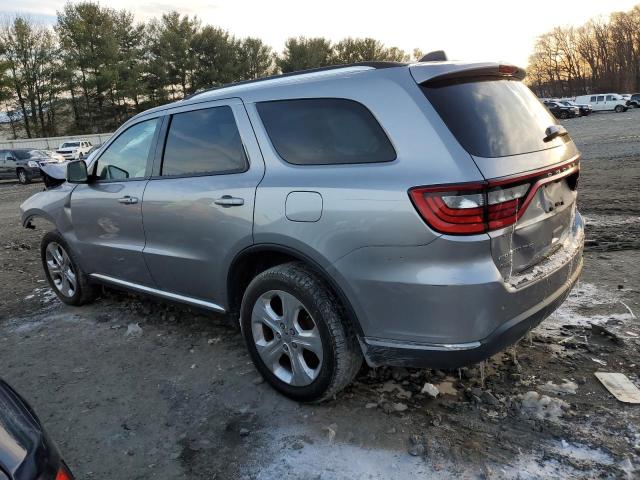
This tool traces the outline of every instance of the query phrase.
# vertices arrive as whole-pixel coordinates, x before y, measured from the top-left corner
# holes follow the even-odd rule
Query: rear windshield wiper
[[[550,125],[545,131],[545,136],[543,140],[545,142],[549,142],[556,138],[568,135],[568,132],[564,126],[560,125]]]

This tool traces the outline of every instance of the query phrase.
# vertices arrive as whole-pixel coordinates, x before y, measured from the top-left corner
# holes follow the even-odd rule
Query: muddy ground
[[[583,152],[579,205],[588,220],[584,275],[563,307],[514,348],[472,368],[450,371],[363,368],[356,382],[332,401],[322,405],[300,405],[283,398],[261,381],[249,360],[240,336],[224,319],[132,295],[108,291],[95,305],[75,309],[61,305],[45,283],[39,259],[39,240],[47,225],[33,231],[21,229],[17,214],[19,203],[43,187],[39,184],[24,187],[8,181],[0,184],[0,374],[31,401],[79,479],[374,479],[452,477],[461,478],[637,478],[640,474],[640,405],[621,404],[593,377],[596,371],[622,372],[640,386],[640,231],[640,109],[621,114],[600,114],[564,122]],[[426,382],[439,387],[437,399],[421,391]]]

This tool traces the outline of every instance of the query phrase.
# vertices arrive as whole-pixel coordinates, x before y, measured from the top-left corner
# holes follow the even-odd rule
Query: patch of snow
[[[540,386],[539,389],[548,393],[564,395],[565,394],[577,394],[578,386],[575,382],[567,381],[561,384],[555,384],[549,381],[545,384]]]
[[[598,287],[593,284],[579,282],[574,288],[563,304],[547,319],[539,326],[544,330],[556,330],[563,325],[587,326],[591,324],[602,324],[612,320],[623,322],[628,322],[634,318],[633,314],[624,308],[620,308],[621,312],[602,314],[586,314],[585,310],[591,309],[604,308],[610,310],[617,305],[622,305],[619,294],[615,291],[608,291]]]
[[[586,225],[598,227],[612,227],[622,225],[632,224],[636,224],[640,223],[640,216],[614,215],[590,215],[588,216],[583,216]]]
[[[521,403],[521,411],[525,416],[541,420],[547,420],[553,422],[558,422],[560,418],[569,407],[569,404],[563,400],[547,396],[548,395],[541,395],[537,392],[533,391],[529,391],[519,396]]]
[[[395,478],[414,478],[421,475],[435,478],[436,471],[426,464],[422,458],[410,456],[406,451],[397,451],[366,447],[325,439],[314,438],[312,442],[301,442],[297,449],[291,449],[291,438],[285,430],[271,432],[272,441],[268,442],[273,448],[260,459],[256,470],[249,475],[257,480],[295,480],[299,479],[338,480],[379,480]],[[288,433],[299,436],[301,432],[292,431]]]

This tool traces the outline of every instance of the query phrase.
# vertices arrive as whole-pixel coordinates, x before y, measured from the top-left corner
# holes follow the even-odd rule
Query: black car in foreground
[[[4,381],[0,379],[0,480],[74,480],[72,475],[61,458],[56,446],[48,436],[34,412],[24,399]]]
[[[564,105],[559,102],[555,101],[544,101],[543,103],[551,112],[556,118],[565,119],[580,116],[580,111],[578,107]]]

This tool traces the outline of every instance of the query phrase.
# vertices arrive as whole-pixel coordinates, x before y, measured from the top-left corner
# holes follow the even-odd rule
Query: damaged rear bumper
[[[482,361],[516,342],[555,311],[564,301],[579,277],[583,267],[582,248],[574,261],[566,267],[571,269],[567,279],[561,287],[542,301],[513,318],[503,323],[488,336],[478,341],[454,344],[430,344],[365,337],[360,340],[363,353],[368,364],[373,367],[384,365],[423,368],[457,368]]]

